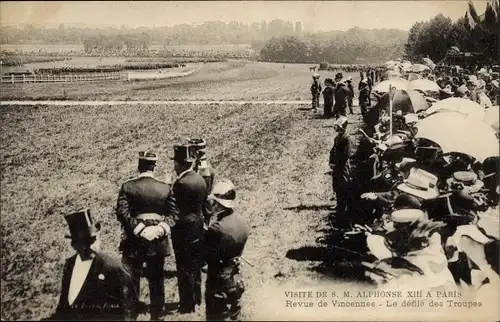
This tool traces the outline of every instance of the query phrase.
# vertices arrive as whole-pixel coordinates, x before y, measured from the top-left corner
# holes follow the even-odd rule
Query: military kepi
[[[94,222],[91,216],[90,209],[82,209],[75,212],[68,213],[65,217],[69,227],[70,233],[65,235],[65,238],[70,238],[74,240],[86,240],[97,235],[100,230],[101,226],[100,222]]]
[[[139,160],[154,161],[154,162],[158,160],[157,154],[150,151],[140,151],[139,154]]]
[[[194,148],[189,144],[175,144],[174,147],[174,156],[170,159],[180,162],[194,162],[196,159],[194,155],[195,153]]]

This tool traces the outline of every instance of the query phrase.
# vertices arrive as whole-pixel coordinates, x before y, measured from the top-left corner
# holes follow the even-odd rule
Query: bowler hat
[[[140,151],[139,154],[139,160],[154,161],[158,161],[157,154],[150,151]]]
[[[193,162],[196,160],[195,155],[195,150],[192,145],[188,144],[175,144],[174,147],[174,156],[170,159],[180,162]]]
[[[100,230],[101,226],[100,222],[94,223],[89,209],[82,209],[75,212],[72,212],[64,216],[69,227],[70,233],[65,235],[65,238],[70,238],[74,240],[82,241],[87,240],[92,237],[95,237]]]

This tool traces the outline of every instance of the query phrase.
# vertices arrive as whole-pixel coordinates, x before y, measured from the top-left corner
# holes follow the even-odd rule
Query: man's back
[[[202,218],[202,208],[207,195],[207,184],[201,175],[193,171],[189,171],[176,181],[173,186],[173,190],[176,200],[179,212],[179,222],[191,222]]]

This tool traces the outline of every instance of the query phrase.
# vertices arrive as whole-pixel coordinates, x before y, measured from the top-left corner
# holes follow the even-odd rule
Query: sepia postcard
[[[390,321],[500,321],[499,206],[500,195],[499,108],[500,97],[499,0],[471,1],[4,1],[0,2],[1,280],[1,320],[77,320]]]

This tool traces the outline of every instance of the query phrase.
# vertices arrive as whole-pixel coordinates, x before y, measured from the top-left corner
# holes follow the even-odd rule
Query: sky
[[[305,29],[310,31],[327,30],[346,30],[356,26],[369,29],[392,28],[407,30],[416,22],[428,20],[440,12],[454,20],[466,14],[467,1],[447,1],[438,1],[276,1],[139,1],[69,2],[61,1],[26,2],[24,1],[0,2],[0,24],[25,24],[30,23],[46,25],[52,27],[64,23],[76,23],[99,27],[106,25],[117,26],[140,27],[170,26],[183,23],[192,24],[200,24],[206,21],[214,21],[219,20],[224,22],[237,21],[247,23],[281,19],[295,22],[300,21]],[[486,1],[473,1],[478,14],[482,14],[486,6]]]

